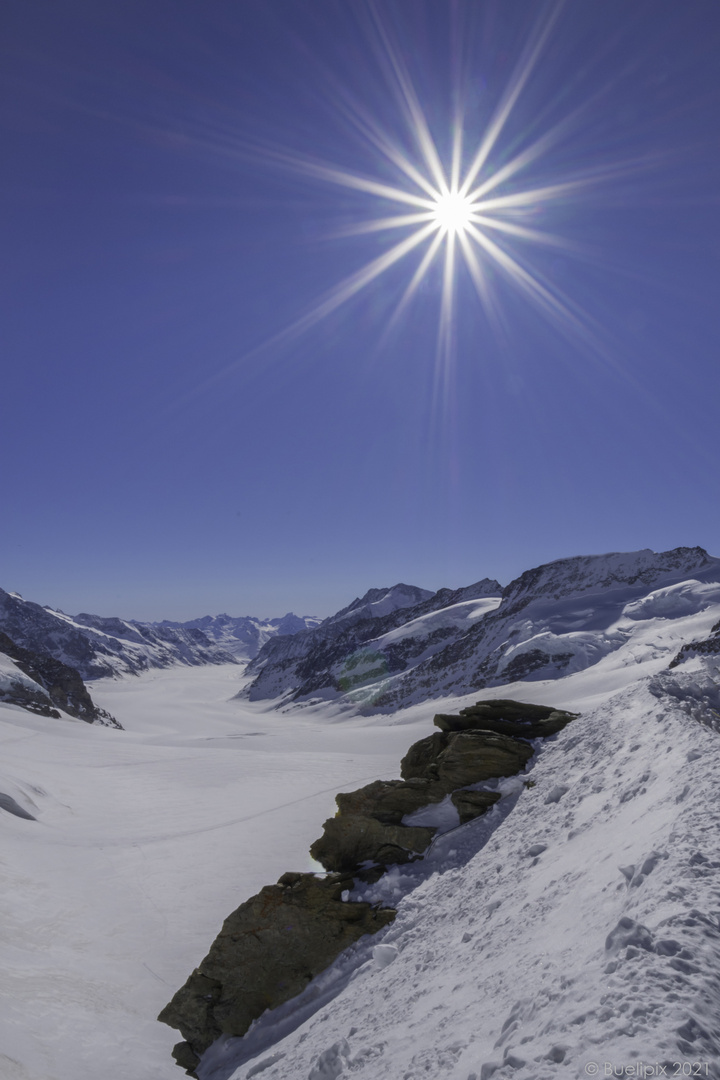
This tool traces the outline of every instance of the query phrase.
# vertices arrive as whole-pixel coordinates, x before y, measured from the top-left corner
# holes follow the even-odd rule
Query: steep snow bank
[[[644,683],[621,692],[580,719],[543,748],[515,805],[490,831],[484,818],[457,831],[458,844],[476,842],[477,852],[465,865],[441,869],[400,900],[396,922],[367,948],[358,946],[337,983],[338,992],[294,1032],[273,1042],[269,1015],[260,1053],[238,1068],[245,1039],[216,1045],[199,1069],[200,1080],[246,1080],[262,1072],[263,1080],[319,1080],[343,1075],[392,1080],[536,1078],[610,1074],[606,1070],[663,1064],[669,1075],[681,1075],[716,1076],[720,1053],[720,855],[718,848],[720,813],[715,793],[720,754],[718,734],[692,716],[684,698]],[[705,668],[701,676],[715,683],[719,670]],[[688,693],[696,683],[685,675]]]

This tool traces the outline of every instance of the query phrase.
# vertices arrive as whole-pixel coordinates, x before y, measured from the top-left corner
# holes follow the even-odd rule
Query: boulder
[[[404,816],[431,803],[441,801],[445,793],[428,779],[419,777],[405,780],[376,781],[352,793],[339,793],[336,798],[340,816],[353,815],[371,817],[384,824],[400,825]]]
[[[373,817],[351,814],[339,814],[325,822],[323,836],[311,845],[310,854],[328,870],[351,873],[361,869],[364,864],[379,864],[385,866],[413,861],[427,849],[436,831],[430,827],[410,827],[397,824],[386,824]]]
[[[272,1009],[300,993],[314,977],[330,965],[340,953],[365,934],[375,933],[396,918],[394,908],[375,908],[369,904],[342,901],[342,892],[353,887],[353,880],[337,873],[322,878],[313,874],[286,873],[276,885],[267,886],[230,914],[205,958],[157,1018],[180,1031],[186,1040],[175,1047],[174,1059],[192,1075],[202,1053],[221,1035],[241,1036],[266,1009]]]
[[[413,744],[401,761],[401,775],[406,781],[414,778],[437,779],[437,768],[433,769],[441,752],[446,748],[450,737],[444,731],[435,733]],[[437,723],[437,716],[434,721]]]
[[[434,723],[444,733],[449,733],[470,730],[487,730],[513,737],[526,739],[545,738],[560,731],[578,715],[549,706],[518,702],[508,699],[491,699],[460,710],[459,714],[437,714],[434,718]]]
[[[529,743],[500,734],[484,730],[456,732],[449,740],[447,746],[437,758],[437,779],[447,793],[491,778],[514,775],[523,769],[533,754],[533,748]]]
[[[460,788],[492,778],[512,775],[522,770],[533,753],[533,748],[528,742],[488,730],[481,729],[452,732],[439,732],[420,741],[412,746],[401,762],[402,775],[410,780],[424,779],[430,782],[429,790],[446,794]]]
[[[451,800],[459,812],[460,824],[465,824],[487,812],[501,797],[500,792],[463,790],[458,790],[451,795]]]

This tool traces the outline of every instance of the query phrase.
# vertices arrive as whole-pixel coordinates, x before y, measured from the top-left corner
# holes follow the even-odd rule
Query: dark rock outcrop
[[[371,817],[339,814],[325,822],[323,836],[310,847],[310,854],[328,870],[346,872],[358,872],[368,864],[379,865],[383,867],[412,861],[426,851],[437,829],[430,827],[414,827],[384,824]]]
[[[463,790],[452,793],[451,800],[458,811],[461,826],[484,814],[497,802],[502,798],[500,792]]]
[[[18,646],[6,633],[0,631],[0,650],[12,659],[20,670],[38,685],[38,691],[19,683],[14,685],[5,699],[41,715],[59,718],[57,708],[88,723],[98,722],[118,728],[122,727],[109,713],[95,705],[78,671],[48,655]]]
[[[372,818],[384,824],[393,825],[400,825],[404,816],[443,798],[444,793],[428,779],[418,778],[407,780],[376,781],[351,793],[340,793],[335,797],[340,816],[357,815]]]
[[[492,778],[510,776],[522,770],[533,755],[533,747],[527,742],[485,730],[459,731],[447,736],[447,744],[434,761],[426,767],[426,775],[441,785],[445,793]]]
[[[459,715],[437,714],[433,723],[444,732],[453,732],[480,729],[523,739],[545,738],[561,730],[577,715],[566,711],[557,710],[552,707],[518,702],[508,699],[492,699],[460,710]]]
[[[353,880],[338,873],[321,878],[312,874],[286,873],[276,885],[266,886],[229,916],[206,957],[157,1018],[180,1030],[186,1041],[176,1046],[173,1055],[178,1063],[192,1072],[204,1051],[221,1035],[242,1036],[257,1017],[300,993],[314,977],[326,968],[343,950],[366,934],[375,933],[395,918],[394,908],[373,908],[370,904],[342,901],[342,893],[353,887]]]
[[[489,811],[502,796],[497,790],[462,790],[488,779],[512,775],[523,770],[535,751],[529,739],[553,734],[575,717],[572,713],[500,699],[477,704],[455,716],[441,715],[434,720],[444,728],[413,745],[402,761],[402,780],[376,781],[353,792],[337,794],[338,814],[325,822],[323,836],[310,847],[311,854],[330,872],[326,877],[290,872],[239,907],[226,921],[208,955],[158,1017],[161,1021],[180,1030],[185,1040],[173,1049],[174,1060],[192,1075],[202,1053],[221,1035],[243,1035],[255,1018],[300,993],[309,981],[331,964],[344,949],[364,935],[375,933],[394,919],[395,910],[344,900],[357,880],[377,881],[390,865],[420,860],[438,830],[434,827],[403,824],[406,816],[451,796],[462,826]],[[490,725],[505,725],[502,730],[490,729]]]

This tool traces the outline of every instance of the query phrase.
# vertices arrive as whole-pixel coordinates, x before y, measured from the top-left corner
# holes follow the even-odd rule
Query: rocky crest
[[[391,866],[422,858],[438,829],[404,823],[407,815],[450,797],[462,826],[488,811],[502,797],[497,791],[472,789],[488,779],[513,775],[523,770],[535,751],[529,740],[554,734],[575,718],[575,714],[507,700],[480,702],[455,716],[440,714],[434,720],[441,730],[411,746],[401,764],[402,780],[376,781],[356,791],[337,794],[338,815],[325,822],[323,836],[311,846],[311,853],[330,873],[325,876],[286,872],[275,885],[267,886],[229,916],[209,952],[157,1019],[180,1030],[185,1039],[172,1050],[176,1062],[192,1076],[203,1052],[221,1035],[242,1036],[260,1015],[297,995],[350,945],[366,934],[376,933],[394,919],[396,911],[348,899],[356,881],[377,881]]]
[[[710,636],[700,641],[687,642],[678,652],[668,666],[671,669],[677,667],[685,661],[696,656],[711,656],[720,654],[720,621],[713,625]]]

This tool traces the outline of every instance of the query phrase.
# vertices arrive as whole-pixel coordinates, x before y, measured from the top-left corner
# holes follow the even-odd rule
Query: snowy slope
[[[379,936],[360,943],[323,981],[327,1002],[293,1033],[274,1042],[271,1017],[265,1017],[264,1047],[248,1064],[232,1067],[243,1056],[243,1039],[215,1045],[199,1069],[200,1080],[244,1080],[262,1071],[263,1080],[316,1080],[343,1075],[414,1080],[429,1077],[453,1080],[608,1075],[608,1069],[666,1066],[667,1075],[718,1075],[720,1060],[720,810],[715,793],[720,754],[718,734],[701,721],[718,719],[717,666],[695,675],[714,682],[713,696],[693,709],[648,681],[622,691],[571,725],[541,750],[529,771],[530,789],[519,785],[488,816],[445,837],[424,880],[399,901],[397,921]],[[395,903],[406,882],[398,872],[363,894]]]

